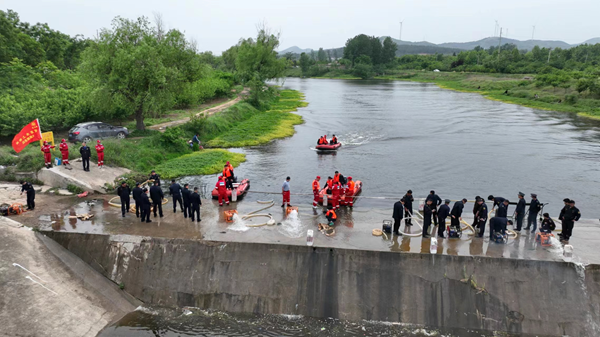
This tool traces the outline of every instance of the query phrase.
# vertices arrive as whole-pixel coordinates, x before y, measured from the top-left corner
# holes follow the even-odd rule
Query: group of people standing
[[[456,237],[460,236],[463,209],[468,199],[457,200],[451,209],[449,199],[443,200],[432,190],[426,198],[423,207],[423,237],[429,237],[429,226],[438,226],[437,236],[444,239],[446,231],[449,237]],[[487,199],[493,202],[492,211],[496,210],[495,216],[489,219],[490,227],[490,240],[495,235],[506,236],[507,225],[513,225],[513,221],[508,219],[508,209],[510,201],[504,198],[491,195]],[[414,198],[410,189],[401,200],[395,203],[393,211],[394,225],[393,230],[396,235],[402,235],[399,231],[402,219],[405,216],[405,226],[412,226],[412,214]],[[559,218],[562,222],[561,240],[567,242],[571,236],[574,224],[581,216],[580,211],[575,206],[575,201],[567,198],[563,200],[565,205],[560,214]],[[490,213],[483,198],[477,196],[473,210],[474,220],[472,225],[478,237],[483,237]],[[537,198],[536,194],[532,192],[528,212],[527,225],[524,229],[534,234],[537,229],[537,216],[543,209],[543,205]],[[527,205],[524,193],[519,192],[516,207],[512,218],[516,220],[515,232],[519,233],[523,228]],[[556,227],[548,213],[544,213],[540,229],[541,233],[551,233]],[[446,228],[446,220],[449,216],[451,225]]]
[[[89,164],[90,166],[91,151],[90,147],[88,147],[86,142],[83,142],[79,150],[82,159],[83,171],[90,172]],[[62,165],[67,169],[71,170],[72,168],[69,162],[69,146],[65,139],[62,139],[59,145],[59,149],[61,153],[62,161]],[[50,144],[46,141],[44,141],[41,151],[44,155],[45,167],[48,169],[52,168],[51,154],[51,150],[55,148],[55,146]],[[98,168],[101,169],[104,167],[104,146],[101,142],[101,140],[97,140],[97,143],[95,147],[98,159]]]
[[[126,182],[122,182],[120,187],[117,189],[117,193],[120,198],[122,214],[123,218],[130,210],[130,193],[136,203],[136,215],[142,222],[151,223],[150,214],[153,212],[155,219],[157,216],[164,217],[162,206],[164,198],[164,193],[162,189],[159,175],[153,169],[148,180],[152,182],[150,189],[140,187],[140,182],[136,183],[136,187],[131,190]],[[185,219],[189,216],[192,221],[201,221],[200,214],[201,198],[198,192],[198,187],[194,187],[192,192],[189,188],[189,184],[184,184],[183,188],[173,179],[169,188],[169,193],[173,199],[173,213],[177,212],[177,203],[183,213]]]

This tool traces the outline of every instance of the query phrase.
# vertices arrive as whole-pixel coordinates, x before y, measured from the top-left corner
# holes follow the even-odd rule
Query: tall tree
[[[256,40],[250,39],[245,40],[240,44],[236,61],[236,68],[244,80],[250,88],[250,103],[256,106],[261,106],[264,90],[267,81],[282,78],[288,62],[283,58],[278,58],[277,49],[279,45],[279,34],[275,34],[271,33],[270,29],[263,24],[258,26],[258,34]]]
[[[317,57],[319,62],[325,62],[327,61],[327,57],[325,52],[323,48],[319,48],[318,52],[318,56]]]
[[[302,73],[305,77],[308,73],[309,69],[311,65],[311,60],[309,56],[305,53],[303,52],[300,57],[300,65],[302,72]]]
[[[390,37],[386,37],[383,42],[383,46],[381,56],[381,63],[386,64],[387,64],[394,60],[396,54],[397,46]]]
[[[103,29],[95,42],[85,50],[80,68],[83,76],[89,80],[94,89],[98,102],[107,102],[113,106],[118,107],[127,114],[135,114],[137,130],[145,130],[144,117],[151,112],[159,112],[171,108],[174,103],[174,96],[183,89],[184,82],[196,80],[200,72],[200,64],[196,54],[181,32],[172,29],[163,36],[159,36],[157,29],[151,25],[147,18],[143,17],[133,20],[118,17],[113,20],[112,29]]]
[[[361,34],[347,40],[344,50],[344,57],[352,62],[352,66],[354,66],[355,60],[362,55],[366,55],[371,57],[372,49],[371,39],[367,35]]]

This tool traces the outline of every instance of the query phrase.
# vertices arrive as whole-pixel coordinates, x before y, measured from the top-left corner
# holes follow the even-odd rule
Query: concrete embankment
[[[106,325],[135,309],[141,303],[119,289],[116,285],[97,272],[79,258],[52,240],[7,218],[0,216],[0,289],[2,294],[0,298],[0,336],[93,336]]]
[[[91,164],[91,172],[85,172],[80,161],[79,162],[73,161],[71,166],[73,170],[68,170],[63,167],[55,166],[50,169],[41,169],[37,174],[37,178],[46,184],[55,187],[66,188],[70,185],[75,185],[87,191],[93,192],[106,193],[105,184],[113,184],[116,178],[130,172],[130,170],[123,168],[106,166],[102,169],[98,169],[95,165]]]
[[[365,319],[419,324],[434,327],[494,330],[543,335],[597,336],[600,317],[600,266],[592,265],[584,269],[571,263],[497,258],[419,254],[268,244],[201,241],[178,239],[167,239],[122,235],[100,235],[59,232],[45,233],[114,282],[124,284],[127,292],[149,304],[172,306],[192,306],[234,312],[289,314],[357,320]]]

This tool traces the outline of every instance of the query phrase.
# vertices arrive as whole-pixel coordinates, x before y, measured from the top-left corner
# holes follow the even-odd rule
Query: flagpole
[[[38,126],[38,130],[40,138],[41,140],[42,138],[41,125],[39,121],[39,118],[36,118],[36,119]]]

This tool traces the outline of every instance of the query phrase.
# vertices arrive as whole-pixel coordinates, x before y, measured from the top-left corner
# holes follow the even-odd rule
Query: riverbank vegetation
[[[281,78],[288,62],[278,57],[279,35],[271,33],[267,26],[259,26],[257,37],[244,39],[218,57],[209,52],[197,53],[196,43],[188,41],[183,33],[175,29],[166,30],[159,15],[153,23],[143,17],[133,20],[116,17],[109,28],[101,29],[96,38],[70,37],[41,24],[33,26],[20,21],[17,13],[0,11],[0,136],[8,140],[30,121],[39,117],[43,132],[53,130],[56,137],[77,123],[94,120],[123,124],[134,130],[126,140],[105,139],[105,164],[133,170],[129,177],[142,177],[153,169],[160,170],[163,178],[187,175],[219,173],[227,160],[236,166],[245,160],[244,155],[216,149],[195,152],[187,142],[197,133],[207,147],[229,147],[263,144],[273,139],[293,135],[293,125],[303,122],[300,117],[289,112],[305,104],[300,93],[271,86],[265,83]],[[0,165],[7,166],[4,176],[9,178],[19,171],[35,172],[43,167],[43,158],[35,142],[17,155],[9,145],[0,146]],[[241,92],[245,87],[250,89],[247,99],[221,112],[210,116],[195,117],[199,105],[219,97],[230,97]],[[150,130],[145,126],[186,118],[191,117],[188,123],[161,132]],[[71,144],[70,159],[78,158],[79,145]],[[60,152],[55,148],[52,157],[60,157]],[[92,148],[92,162],[96,161],[96,153]]]
[[[301,56],[295,68],[291,65],[286,72],[286,76],[299,76],[320,78],[361,79],[386,79],[431,82],[450,89],[481,93],[492,99],[538,108],[567,112],[574,112],[586,116],[600,118],[600,44],[592,45],[585,44],[569,49],[554,49],[535,47],[531,50],[519,50],[511,44],[485,49],[479,47],[450,55],[406,55],[390,58],[390,51],[405,48],[405,46],[396,46],[391,40],[386,44],[387,38],[382,44],[378,38],[359,35],[348,40],[343,51],[343,58],[324,62],[307,55]]]

